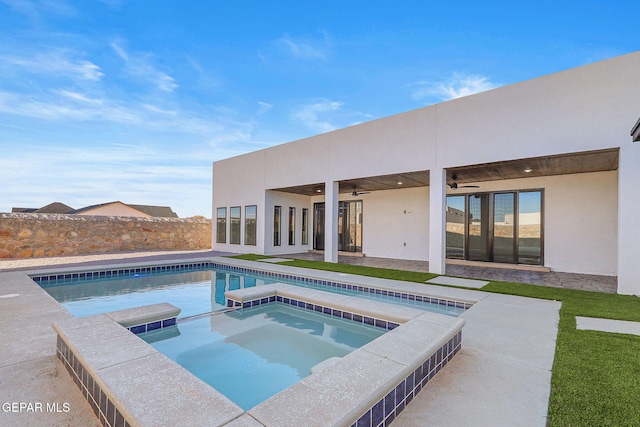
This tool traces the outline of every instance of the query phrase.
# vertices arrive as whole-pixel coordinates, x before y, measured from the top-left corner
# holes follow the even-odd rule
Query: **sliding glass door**
[[[363,215],[362,206],[362,201],[339,201],[338,224],[338,250],[345,252],[362,252],[362,219]],[[325,219],[325,202],[314,203],[313,232],[313,249],[318,250],[324,250],[325,231],[324,227]]]
[[[543,194],[541,190],[523,190],[502,192],[447,196],[446,229],[446,258],[505,263],[543,265],[542,217]]]
[[[341,201],[339,204],[338,229],[338,250],[346,252],[362,252],[362,201]]]

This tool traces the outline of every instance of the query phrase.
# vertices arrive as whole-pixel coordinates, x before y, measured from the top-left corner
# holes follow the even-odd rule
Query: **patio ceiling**
[[[458,183],[466,183],[569,174],[618,170],[618,148],[610,149],[530,158],[499,162],[471,165],[447,169],[447,183],[452,182],[452,176],[456,175]],[[420,187],[429,186],[429,170],[365,177],[339,181],[339,193],[351,193],[355,188],[358,192]],[[272,190],[310,196],[324,194],[324,182],[274,189]]]
[[[447,169],[447,181],[451,182],[453,174],[457,176],[457,183],[478,182],[557,175],[618,170],[618,148],[612,149],[538,157],[500,162],[472,165]]]
[[[420,187],[429,185],[429,170],[376,176],[345,180],[339,182],[339,193],[349,193],[353,192],[355,187],[358,192],[363,191],[374,191],[404,188]],[[324,194],[324,183],[311,184],[292,187],[278,188],[273,190],[310,196],[315,195]]]

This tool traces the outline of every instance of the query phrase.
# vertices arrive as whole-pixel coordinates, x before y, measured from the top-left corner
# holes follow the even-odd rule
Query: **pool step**
[[[181,311],[181,309],[169,303],[159,303],[106,313],[107,316],[119,324],[136,334],[142,333],[171,326],[175,326],[177,322],[177,318]]]

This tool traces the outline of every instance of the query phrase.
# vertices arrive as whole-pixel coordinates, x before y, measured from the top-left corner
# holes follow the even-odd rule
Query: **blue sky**
[[[632,19],[639,7],[634,0],[512,2],[508,1],[400,1],[393,2],[357,1],[287,2],[282,1],[46,0],[0,0],[0,212],[8,212],[13,207],[39,207],[58,200],[75,208],[115,200],[136,204],[169,205],[182,217],[200,215],[211,217],[211,165],[213,161],[458,97],[632,52],[639,48],[639,36]]]

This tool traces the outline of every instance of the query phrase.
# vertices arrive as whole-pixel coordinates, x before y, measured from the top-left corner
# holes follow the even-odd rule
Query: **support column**
[[[445,274],[446,240],[446,169],[434,169],[430,171],[430,195],[429,218],[429,272],[437,274]]]
[[[640,142],[625,144],[620,148],[619,155],[618,182],[618,279],[618,294],[640,295],[640,244],[640,227],[638,223],[640,208],[640,200],[638,196],[640,192],[640,169],[638,165],[640,161]]]
[[[327,262],[338,263],[338,257],[338,196],[339,182],[329,181],[325,183],[325,234],[324,257],[324,261]]]

